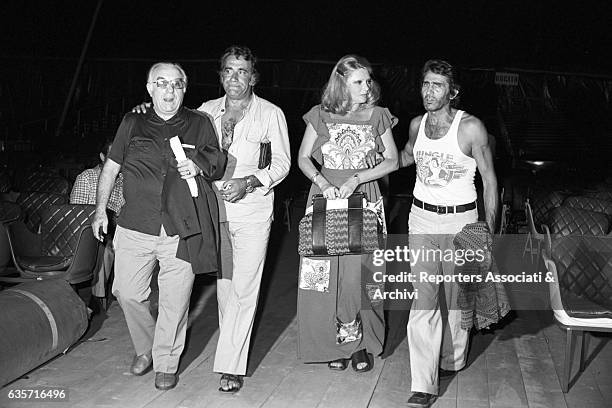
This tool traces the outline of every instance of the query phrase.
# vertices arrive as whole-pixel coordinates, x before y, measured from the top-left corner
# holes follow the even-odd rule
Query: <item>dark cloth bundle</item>
[[[272,154],[271,149],[271,142],[261,142],[260,145],[260,154],[258,164],[258,169],[263,169],[267,168],[270,169],[271,165]]]
[[[359,192],[351,195],[348,199],[348,207],[340,209],[327,209],[327,200],[321,195],[314,195],[313,200],[313,211],[302,218],[299,225],[299,240],[298,253],[303,256],[333,256],[351,254],[361,254],[370,253],[379,248],[379,230],[378,217],[374,211],[363,208],[364,193]]]
[[[467,224],[454,238],[455,251],[460,250],[470,250],[483,255],[481,262],[473,261],[457,267],[455,272],[467,275],[476,275],[481,277],[479,282],[475,280],[471,282],[459,283],[458,305],[462,311],[461,328],[468,330],[473,326],[478,330],[486,328],[502,319],[510,310],[509,301],[503,283],[486,279],[490,272],[494,278],[500,274],[493,256],[493,241],[488,226],[485,222],[480,221],[475,223]]]

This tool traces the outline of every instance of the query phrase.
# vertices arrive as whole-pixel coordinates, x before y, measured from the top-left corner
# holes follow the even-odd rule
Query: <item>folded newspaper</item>
[[[170,145],[177,161],[187,160],[186,156],[180,140],[178,136],[175,136],[170,139]],[[192,197],[198,197],[198,190],[196,182],[194,178],[184,179],[187,183],[191,193]]]

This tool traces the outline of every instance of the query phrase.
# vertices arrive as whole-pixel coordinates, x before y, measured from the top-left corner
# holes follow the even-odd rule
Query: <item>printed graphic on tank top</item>
[[[464,111],[458,110],[446,135],[438,139],[431,139],[427,137],[424,130],[427,117],[427,113],[423,116],[414,147],[414,153],[417,175],[414,191],[414,197],[424,202],[436,205],[458,205],[470,203],[476,200],[476,192],[474,184],[474,178],[476,167],[475,160],[461,152],[458,141],[458,128]]]
[[[445,154],[438,152],[428,152],[420,151],[418,155],[415,159],[417,164],[417,172],[420,182],[430,187],[443,187],[447,185],[454,179],[458,179],[466,176],[468,169],[456,163],[452,154]]]

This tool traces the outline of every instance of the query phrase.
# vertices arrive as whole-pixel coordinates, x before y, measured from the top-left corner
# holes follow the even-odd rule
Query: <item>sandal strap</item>
[[[230,387],[233,388],[240,388],[243,384],[243,380],[241,375],[237,375],[224,373],[221,377],[220,381],[224,381],[223,380],[227,381],[228,386],[230,382],[234,382],[235,384],[239,384],[239,387]]]
[[[341,358],[339,359],[333,360],[328,363],[329,366],[332,367],[337,368],[341,368],[345,369],[347,367],[349,359]]]
[[[372,359],[370,354],[364,348],[354,353],[351,357],[351,362],[354,370],[361,372],[369,371],[372,367]],[[360,364],[365,364],[365,367],[360,368],[356,367]]]

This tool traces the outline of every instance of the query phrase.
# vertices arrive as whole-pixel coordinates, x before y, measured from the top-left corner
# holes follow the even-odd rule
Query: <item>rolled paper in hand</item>
[[[180,140],[178,136],[173,136],[175,137],[170,138],[170,145],[173,152],[177,161],[182,161],[187,159]],[[198,197],[198,190],[196,182],[194,178],[184,179],[187,183],[191,193],[192,197]]]

